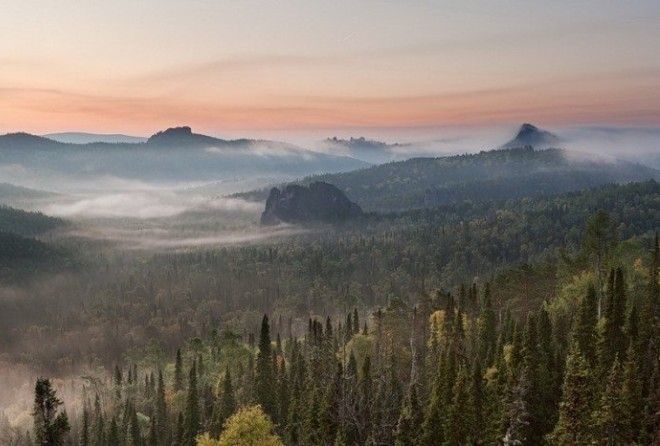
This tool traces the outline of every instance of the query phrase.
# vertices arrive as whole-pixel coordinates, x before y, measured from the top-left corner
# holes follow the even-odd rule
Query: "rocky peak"
[[[358,205],[350,201],[343,192],[333,185],[322,182],[313,182],[308,187],[297,185],[288,185],[281,191],[277,188],[272,189],[266,203],[265,209],[261,217],[261,224],[266,225],[273,225],[281,222],[292,223],[323,222],[330,223],[342,221],[362,215],[362,210]]]
[[[520,147],[531,146],[537,149],[556,147],[560,144],[560,139],[552,133],[541,129],[529,123],[523,123],[514,138],[502,146],[502,148],[518,148]]]

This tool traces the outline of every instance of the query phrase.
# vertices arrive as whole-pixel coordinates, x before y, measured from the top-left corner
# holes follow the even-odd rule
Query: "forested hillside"
[[[36,236],[57,228],[65,226],[67,223],[63,220],[58,218],[47,216],[38,212],[30,212],[12,208],[4,205],[0,205],[0,231],[13,233],[25,236]]]
[[[50,217],[40,213],[23,211],[6,206],[0,204],[0,279],[9,281],[28,276],[35,272],[50,272],[58,270],[71,265],[70,253],[63,249],[54,247],[33,238],[34,237],[67,225],[66,221],[56,218]]]
[[[366,211],[397,211],[420,208],[428,208],[465,201],[486,201],[551,195],[564,192],[580,190],[608,183],[621,183],[651,179],[660,180],[660,171],[633,163],[597,157],[559,149],[535,150],[530,147],[481,152],[473,154],[436,158],[415,158],[405,161],[389,163],[355,171],[311,177],[302,182],[323,181],[335,185]],[[266,190],[238,195],[246,198],[265,200]]]
[[[393,296],[386,305],[368,313],[354,310],[341,319],[310,317],[304,335],[295,336],[287,323],[264,316],[257,337],[241,338],[230,331],[214,329],[183,344],[170,356],[150,346],[115,368],[113,374],[100,382],[87,378],[79,387],[81,402],[77,411],[56,415],[58,405],[49,380],[37,381],[35,400],[35,428],[81,444],[102,445],[177,445],[224,446],[244,444],[293,445],[422,445],[517,444],[521,445],[654,444],[658,443],[657,412],[660,401],[659,371],[660,303],[658,238],[650,255],[646,245],[632,264],[621,257],[607,221],[601,213],[588,223],[580,253],[587,260],[604,260],[566,267],[558,293],[534,305],[523,315],[513,315],[509,303],[512,296],[498,281],[468,284],[420,297],[415,304]],[[41,416],[44,402],[52,404],[52,425]],[[597,280],[603,269],[606,273],[604,282]]]
[[[67,389],[68,437],[73,443],[105,446],[111,437],[116,444],[191,445],[197,434],[210,433],[199,444],[213,445],[219,435],[238,435],[244,423],[258,422],[260,428],[286,444],[439,444],[493,443],[508,438],[526,444],[570,444],[571,431],[592,439],[606,436],[622,412],[606,413],[609,397],[652,411],[657,359],[652,314],[657,314],[657,280],[652,238],[660,217],[660,184],[652,181],[626,185],[614,185],[554,196],[477,203],[469,202],[387,215],[370,214],[337,226],[310,227],[308,232],[268,244],[161,254],[131,254],[103,250],[91,243],[74,244],[86,265],[62,275],[39,274],[23,289],[2,289],[0,294],[1,360],[28,366],[40,374],[77,377]],[[642,417],[616,429],[616,435],[648,445],[653,423]],[[586,414],[575,427],[567,415],[573,397],[561,404],[562,386],[578,393],[575,398],[591,395],[588,405],[574,410]],[[622,381],[635,386],[635,398],[618,390]],[[258,344],[256,338],[263,313],[270,317]],[[11,437],[23,446],[26,439],[10,429]],[[582,374],[589,383],[588,391],[579,386]]]
[[[177,253],[132,256],[94,253],[94,245],[81,245],[89,263],[76,276],[43,289],[40,285],[28,290],[25,297],[8,305],[0,300],[0,323],[8,329],[3,347],[8,354],[21,355],[21,343],[32,345],[33,361],[45,370],[83,361],[86,348],[96,351],[101,362],[108,365],[118,361],[123,353],[153,338],[168,351],[184,339],[207,332],[217,325],[239,329],[256,326],[262,313],[274,313],[293,320],[295,328],[300,329],[309,314],[336,315],[356,306],[362,311],[385,305],[394,296],[412,304],[420,297],[435,289],[452,287],[472,280],[485,281],[510,268],[532,263],[537,267],[550,262],[549,269],[542,273],[549,293],[554,288],[555,260],[580,249],[586,223],[599,209],[604,211],[621,241],[653,232],[660,220],[660,185],[654,182],[608,187],[549,198],[526,199],[487,205],[466,204],[386,216],[372,216],[348,225],[293,237],[271,244]],[[541,301],[544,296],[531,293],[520,301],[520,311]],[[60,316],[69,320],[65,337],[60,330]],[[35,318],[43,322],[38,334],[30,330]],[[46,346],[37,341],[47,333],[51,343]],[[74,348],[69,339],[78,339]],[[70,361],[59,362],[65,355]]]

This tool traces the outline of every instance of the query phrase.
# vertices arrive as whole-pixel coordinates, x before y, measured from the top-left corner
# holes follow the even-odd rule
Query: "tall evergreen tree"
[[[493,309],[490,290],[490,284],[486,283],[484,290],[484,294],[479,319],[479,352],[480,359],[483,363],[488,365],[491,364],[491,357],[494,352],[495,345],[497,337],[496,332],[496,317]]]
[[[177,348],[176,354],[174,376],[174,383],[173,388],[175,392],[177,392],[183,389],[183,364],[181,350]]]
[[[214,409],[211,432],[215,437],[219,436],[223,426],[226,421],[236,410],[236,402],[229,367],[227,366],[223,380],[222,391],[219,399],[216,403]]]
[[[595,288],[591,284],[586,294],[582,299],[579,306],[573,329],[573,336],[581,351],[592,366],[596,364],[596,354],[595,350],[596,340],[597,308],[597,297]]]
[[[169,423],[167,411],[167,405],[165,397],[165,388],[162,370],[158,369],[158,381],[156,389],[154,412],[156,435],[158,442],[163,443],[169,437]]]
[[[591,441],[591,422],[590,415],[592,410],[594,385],[590,366],[580,349],[577,343],[573,341],[566,362],[566,368],[559,411],[559,419],[548,439],[552,445],[588,445]]]
[[[594,415],[594,439],[596,444],[607,446],[609,445],[628,444],[632,444],[632,433],[630,423],[630,408],[623,397],[622,387],[623,381],[620,363],[617,356],[615,359],[608,377],[606,388],[596,409]]]
[[[399,418],[395,434],[395,446],[417,446],[419,443],[419,428],[422,422],[423,416],[417,395],[415,384],[411,384]]]
[[[80,434],[80,438],[79,445],[82,446],[90,446],[89,433],[89,412],[86,404],[84,404],[82,416],[82,422]]]
[[[474,443],[475,439],[471,437],[474,421],[474,409],[471,404],[469,393],[470,382],[466,367],[460,367],[453,389],[453,399],[448,411],[445,423],[445,440],[444,444],[447,446],[470,444]]]
[[[57,398],[55,390],[48,379],[39,378],[36,382],[35,387],[35,395],[32,414],[34,425],[34,435],[36,444],[46,446],[59,446],[65,444],[65,435],[69,432],[70,427],[67,415],[65,411],[60,411],[59,407],[63,404],[61,400]]]
[[[276,397],[274,383],[271,340],[269,322],[266,314],[262,320],[259,343],[259,349],[256,364],[255,386],[256,390],[256,400],[261,405],[264,412],[272,418],[276,415]]]
[[[195,438],[200,432],[201,424],[201,420],[197,382],[196,365],[193,361],[189,374],[188,392],[187,394],[184,421],[182,446],[195,446]]]

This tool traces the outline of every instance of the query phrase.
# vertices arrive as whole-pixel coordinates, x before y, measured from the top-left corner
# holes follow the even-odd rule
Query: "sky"
[[[146,135],[173,125],[191,125],[196,131],[217,135],[253,135],[287,133],[412,133],[430,128],[495,126],[529,121],[551,127],[577,125],[660,126],[660,1],[433,1],[305,1],[43,0],[3,0],[0,16],[0,132],[27,131],[34,133],[77,131]]]

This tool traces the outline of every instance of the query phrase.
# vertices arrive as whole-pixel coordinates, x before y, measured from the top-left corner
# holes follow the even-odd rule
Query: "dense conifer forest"
[[[288,445],[651,444],[658,441],[660,301],[658,279],[658,183],[651,182],[619,186],[613,185],[551,197],[448,205],[439,208],[384,215],[371,214],[350,223],[264,245],[145,256],[120,254],[83,244],[77,249],[96,250],[96,255],[79,255],[85,266],[45,279],[48,292],[35,286],[30,293],[2,301],[3,358],[27,363],[53,378],[36,381],[33,409],[34,430],[17,431],[0,418],[0,438],[10,445],[57,444],[90,446],[284,444]]]

